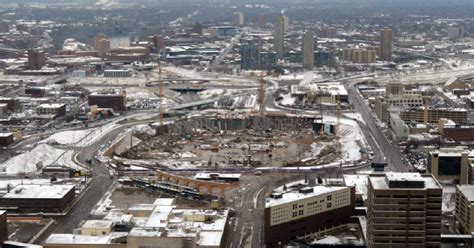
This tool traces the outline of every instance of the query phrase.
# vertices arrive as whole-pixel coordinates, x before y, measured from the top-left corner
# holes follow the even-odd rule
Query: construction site
[[[166,124],[157,127],[157,136],[149,137],[140,144],[133,147],[120,156],[124,158],[136,160],[148,159],[157,161],[158,165],[173,168],[208,167],[219,168],[236,166],[273,167],[297,166],[311,150],[311,145],[320,141],[331,142],[332,136],[320,137],[319,132],[313,128],[315,117],[273,113],[269,113],[263,118],[257,115],[210,113],[203,115],[179,120],[173,123]]]
[[[341,124],[341,106],[337,101],[336,116],[323,116],[321,112],[309,113],[292,113],[277,111],[266,111],[265,101],[266,93],[266,80],[262,77],[258,78],[260,86],[256,91],[258,98],[257,103],[252,110],[218,110],[214,109],[202,110],[197,114],[192,114],[165,121],[165,109],[162,104],[163,90],[162,69],[158,68],[158,81],[160,102],[158,122],[149,124],[156,131],[154,135],[141,135],[140,142],[136,145],[132,144],[127,150],[116,153],[114,159],[121,164],[125,164],[159,168],[186,170],[199,168],[204,169],[224,169],[237,168],[313,166],[337,162],[343,163],[364,160],[368,160],[368,153],[364,150],[367,146],[366,142],[360,133],[360,129],[356,122],[345,118]],[[351,141],[344,140],[350,136]]]

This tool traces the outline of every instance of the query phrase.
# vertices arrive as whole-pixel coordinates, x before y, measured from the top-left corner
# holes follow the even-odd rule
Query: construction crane
[[[260,114],[262,118],[265,116],[265,84],[264,75],[263,73],[260,77],[259,82],[260,82],[259,95],[259,108]]]
[[[341,107],[340,100],[337,101],[337,106],[336,111],[337,119],[335,131],[335,136],[337,140],[340,136],[340,125],[341,111]]]
[[[164,95],[163,88],[164,84],[162,76],[162,71],[161,66],[162,65],[158,64],[159,82],[159,122],[160,126],[163,126],[164,115],[163,102]]]

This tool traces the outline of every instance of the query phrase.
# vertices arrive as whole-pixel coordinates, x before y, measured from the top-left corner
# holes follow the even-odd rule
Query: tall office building
[[[241,69],[257,69],[258,65],[258,59],[259,53],[258,46],[255,44],[251,43],[249,44],[243,44],[240,49],[241,61]]]
[[[384,175],[373,175],[369,176],[368,185],[367,218],[367,247],[372,248],[401,247],[419,248],[430,247],[441,247],[441,227],[442,188],[436,179],[429,175],[421,175],[418,173],[397,173],[391,172]]]
[[[94,48],[98,51],[99,57],[105,57],[105,56],[110,50],[110,42],[109,37],[103,34],[98,34],[94,39]]]
[[[302,44],[303,64],[303,68],[308,69],[312,69],[314,65],[314,39],[313,32],[309,31],[306,31],[303,35]]]
[[[276,53],[277,57],[277,59],[281,59],[284,58],[284,41],[285,29],[284,25],[285,21],[285,17],[282,13],[276,17],[275,21],[274,30],[274,36],[273,40],[274,44],[274,49]]]
[[[447,30],[447,35],[449,39],[455,39],[460,38],[462,37],[464,32],[463,28],[459,27],[450,26]]]
[[[385,28],[380,31],[380,56],[381,60],[386,61],[391,61],[392,57],[392,45],[393,33],[391,29]]]
[[[258,17],[258,27],[260,28],[264,28],[266,23],[266,19],[265,15],[261,14]]]
[[[243,26],[244,24],[244,13],[242,12],[234,12],[233,15],[233,24],[236,26]]]
[[[28,50],[28,69],[33,70],[39,70],[45,65],[46,61],[45,55],[44,51],[35,49],[30,49],[32,50]]]
[[[285,33],[289,31],[290,27],[290,20],[288,16],[283,15],[283,21],[284,31]]]

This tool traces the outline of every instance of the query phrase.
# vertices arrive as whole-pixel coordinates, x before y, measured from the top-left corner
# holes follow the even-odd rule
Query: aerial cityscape
[[[474,247],[474,0],[81,0],[0,0],[0,248],[261,248],[340,248],[357,247],[380,248]]]

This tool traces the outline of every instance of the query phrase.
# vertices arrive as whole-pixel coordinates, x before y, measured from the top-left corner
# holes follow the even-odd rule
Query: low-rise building
[[[212,210],[208,209],[177,209],[174,205],[174,199],[158,199],[152,204],[145,204],[151,206],[152,210],[145,215],[135,216],[133,210],[130,222],[128,217],[125,218],[127,223],[133,223],[133,227],[128,231],[118,231],[111,228],[113,221],[109,220],[93,221],[88,221],[81,228],[82,234],[52,234],[44,243],[45,248],[57,247],[66,248],[98,247],[123,248],[161,247],[174,248],[221,248],[224,237],[224,233],[229,211],[226,209]],[[114,211],[113,215],[107,214],[106,219],[122,220],[125,215],[117,215],[118,210]],[[99,230],[96,226],[100,226]]]
[[[124,70],[104,70],[104,72],[103,76],[106,77],[130,77],[131,75],[131,71],[128,69]]]
[[[126,95],[124,91],[123,92],[109,91],[104,91],[100,92],[97,92],[93,93],[88,96],[88,104],[89,106],[93,106],[95,105],[99,108],[108,108],[113,109],[116,111],[125,111],[126,109]]]
[[[0,97],[0,103],[4,103],[7,104],[7,110],[12,112],[17,111],[19,110],[21,105],[20,106],[20,101],[17,99],[5,97]]]
[[[455,219],[459,227],[463,233],[468,234],[474,234],[474,185],[456,185],[455,202]]]
[[[53,116],[54,118],[66,115],[66,106],[65,104],[61,104],[58,103],[54,104],[42,104],[36,108],[36,111],[38,115],[42,115]]]
[[[88,220],[82,225],[81,229],[81,233],[82,235],[93,236],[100,236],[109,235],[112,231],[113,226],[113,222],[112,221],[102,220]]]
[[[445,139],[453,140],[457,142],[473,142],[474,140],[474,125],[470,125],[468,124],[464,125],[460,125],[455,123],[451,120],[444,119],[440,119],[438,126],[442,138]]]
[[[274,190],[266,199],[264,214],[264,240],[267,247],[277,247],[300,236],[311,235],[316,237],[339,227],[347,224],[351,216],[354,215],[355,195],[355,190],[353,187],[324,185],[315,185],[315,181],[299,181],[287,184]]]
[[[27,213],[35,212],[56,213],[63,212],[73,200],[75,196],[75,185],[18,185],[11,190],[11,191],[0,198],[0,207],[6,208],[18,212],[29,212]]]
[[[13,143],[14,141],[14,137],[13,133],[9,132],[10,133],[0,133],[0,147],[6,147]]]

